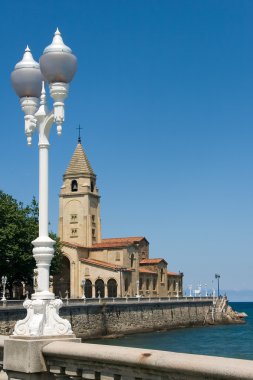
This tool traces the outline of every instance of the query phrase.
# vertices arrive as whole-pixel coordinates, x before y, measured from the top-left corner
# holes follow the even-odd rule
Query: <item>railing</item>
[[[93,344],[88,344],[53,342],[44,347],[42,351],[50,373],[57,378],[64,379],[116,380],[167,380],[214,379],[253,379],[253,362],[245,360],[223,358],[177,353],[143,349],[108,346]]]
[[[194,302],[199,301],[203,302],[207,301],[211,301],[214,299],[211,297],[181,297],[183,296],[178,297],[172,296],[174,297],[146,297],[140,296],[142,297],[131,297],[99,298],[88,298],[84,299],[78,298],[68,298],[70,299],[63,298],[62,300],[64,305],[79,304],[81,305],[86,304],[110,303],[123,303],[127,302],[132,303],[143,302],[141,303],[151,302],[155,303],[160,302],[178,302],[176,301],[185,302]],[[8,308],[11,307],[19,308],[23,308],[23,304],[24,300],[8,300],[3,302],[0,301],[0,307]]]

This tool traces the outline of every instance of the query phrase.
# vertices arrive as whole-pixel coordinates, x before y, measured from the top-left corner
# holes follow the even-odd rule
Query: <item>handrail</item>
[[[110,297],[104,298],[88,298],[84,299],[80,298],[76,298],[62,299],[64,305],[69,304],[85,304],[109,303],[114,303],[135,302],[133,303],[142,302],[174,302],[178,301],[183,302],[202,301],[206,302],[214,299],[211,297],[192,297],[186,296],[182,297],[182,296],[178,297],[174,296],[172,297],[133,297],[118,297],[114,298]],[[5,307],[3,308],[15,307],[17,308],[22,306],[25,299],[21,300],[7,300],[3,302],[0,301],[0,306]]]
[[[156,378],[158,376],[170,375],[175,379],[201,379],[205,378],[216,379],[253,379],[253,362],[248,360],[235,359],[197,355],[125,347],[99,345],[95,344],[64,342],[53,342],[43,347],[42,351],[50,372],[55,373],[57,367],[59,372],[68,375],[68,368],[73,372],[73,368],[76,368],[76,373],[82,376],[82,371],[96,374],[91,378],[98,379],[103,378],[103,374],[112,374],[108,378],[113,379],[117,378],[140,379]]]

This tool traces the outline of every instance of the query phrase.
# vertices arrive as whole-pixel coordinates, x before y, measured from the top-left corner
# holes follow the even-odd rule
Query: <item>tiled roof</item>
[[[167,262],[162,258],[155,258],[151,259],[144,259],[140,261],[140,265],[158,264],[159,263],[163,261],[167,264]]]
[[[107,268],[110,269],[117,270],[122,269],[122,267],[117,265],[112,264],[102,261],[93,259],[89,259],[81,258],[80,261],[87,264],[94,265]]]
[[[157,275],[157,272],[149,270],[144,268],[140,268],[139,271],[141,273],[153,274]]]
[[[79,248],[88,248],[84,246],[77,243],[74,243],[63,241],[62,240],[61,244],[67,246]]]
[[[180,276],[180,273],[171,272],[167,272],[167,275],[170,276]]]
[[[138,243],[144,239],[146,240],[145,237],[127,237],[125,238],[114,238],[102,239],[100,243],[93,244],[92,246],[88,247],[86,247],[80,244],[72,242],[67,242],[63,241],[62,244],[65,245],[72,247],[82,248],[95,249],[100,249],[111,248],[115,247],[115,248],[131,246],[132,245]]]
[[[91,248],[99,249],[100,248],[121,247],[125,247],[138,243],[144,239],[146,238],[142,237],[127,237],[125,238],[115,238],[101,239],[103,240],[99,243],[93,244]]]
[[[72,157],[68,167],[65,173],[65,175],[87,174],[94,175],[93,169],[92,168],[87,157],[81,144],[82,143],[78,143],[74,153]]]

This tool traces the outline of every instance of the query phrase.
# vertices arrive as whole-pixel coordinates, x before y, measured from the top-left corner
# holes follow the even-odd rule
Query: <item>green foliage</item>
[[[38,203],[34,197],[30,205],[26,206],[16,200],[11,196],[0,191],[0,276],[5,275],[8,277],[7,287],[12,288],[13,283],[19,283],[22,281],[31,286],[33,282],[33,271],[36,265],[32,253],[33,245],[30,243],[38,237],[38,224],[39,214]],[[61,268],[61,260],[62,256],[61,247],[59,240],[55,234],[51,233],[50,237],[57,241],[55,246],[56,252],[52,261],[51,274],[58,274]]]

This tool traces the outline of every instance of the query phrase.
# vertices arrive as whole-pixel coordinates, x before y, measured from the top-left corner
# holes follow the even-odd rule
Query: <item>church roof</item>
[[[65,245],[73,247],[81,248],[94,249],[96,250],[110,248],[117,248],[131,246],[131,245],[140,243],[143,240],[147,241],[145,237],[139,236],[141,237],[134,237],[116,238],[112,238],[102,239],[100,243],[96,243],[89,247],[84,246],[80,244],[76,243],[69,242],[63,241],[62,244]]]
[[[139,271],[140,273],[144,273],[157,275],[157,272],[149,270],[144,268],[140,268]]]
[[[155,258],[151,259],[144,259],[140,261],[140,265],[148,265],[157,264],[163,261],[164,262],[167,264],[166,260],[165,260],[162,258]]]
[[[75,150],[68,167],[65,173],[65,175],[77,175],[84,174],[95,175],[89,161],[83,148],[80,142],[78,142],[78,143]]]
[[[93,244],[91,248],[99,249],[106,248],[111,248],[116,247],[114,248],[121,247],[125,247],[133,245],[138,243],[145,239],[146,241],[145,237],[141,237],[131,237],[119,238],[115,238],[101,239],[103,240],[99,243]]]
[[[126,270],[125,266],[124,268],[118,265],[113,264],[98,260],[93,259],[89,259],[81,258],[80,261],[87,264],[94,265],[110,269],[117,271],[117,270],[124,269]]]
[[[167,276],[181,276],[181,274],[179,273],[171,272],[167,272]]]

